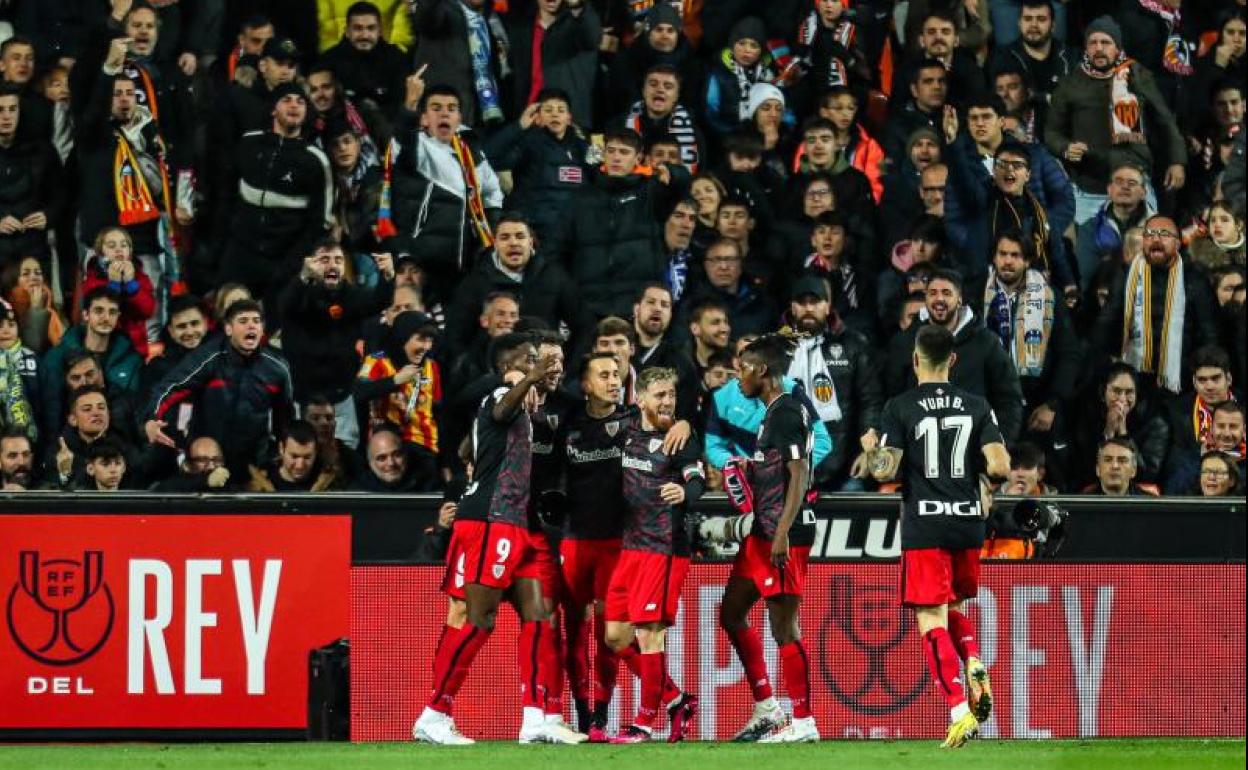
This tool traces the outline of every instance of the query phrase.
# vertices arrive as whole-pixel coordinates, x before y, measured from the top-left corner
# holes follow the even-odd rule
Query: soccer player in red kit
[[[950,384],[949,371],[956,358],[953,335],[941,325],[929,324],[919,330],[912,359],[918,386],[888,401],[881,416],[879,446],[868,450],[856,465],[860,473],[864,467],[879,481],[902,479],[901,565],[900,590],[902,603],[914,609],[927,666],[950,711],[950,724],[943,747],[956,748],[977,735],[980,724],[991,712],[991,690],[985,665],[979,659],[974,625],[961,610],[963,601],[977,594],[980,550],[985,537],[985,522],[991,506],[989,477],[1002,478],[1009,474],[1010,460],[995,417],[986,400]],[[969,699],[962,680],[963,661],[970,690]]]
[[[674,456],[664,453],[664,436],[675,420],[677,374],[671,369],[652,367],[639,374],[637,391],[640,415],[628,425],[621,462],[623,470],[623,494],[629,510],[624,524],[621,550],[606,597],[607,643],[639,674],[641,691],[637,714],[632,724],[612,739],[611,743],[637,743],[650,741],[666,689],[673,688],[665,669],[664,648],[666,629],[675,622],[681,588],[688,570],[690,549],[684,518],[686,507],[697,500],[705,489],[705,476],[700,460],[700,443],[693,437]],[[683,720],[673,719],[673,739],[680,740],[693,716]]]
[[[781,381],[792,355],[792,342],[780,334],[765,335],[746,346],[741,353],[739,383],[744,396],[761,399],[767,409],[759,431],[755,454],[746,471],[753,498],[754,519],[752,529],[740,546],[722,601],[719,620],[743,665],[755,702],[752,717],[733,740],[744,742],[790,743],[820,740],[810,704],[810,661],[799,630],[798,617],[810,549],[814,533],[814,516],[807,504],[814,436],[809,414],[793,395],[785,393]],[[793,709],[792,720],[787,717],[773,695],[758,632],[749,625],[748,612],[760,598],[765,600],[772,635],[779,647],[782,672]]]
[[[445,745],[466,745],[474,742],[458,732],[451,715],[453,702],[475,658],[493,631],[499,602],[507,597],[522,620],[519,656],[523,689],[523,719],[520,742],[580,743],[586,736],[545,720],[544,678],[538,670],[539,662],[552,656],[540,654],[547,612],[543,602],[538,563],[528,525],[532,454],[532,424],[525,410],[526,400],[536,400],[531,391],[543,381],[557,362],[554,356],[539,358],[530,336],[512,333],[497,337],[491,345],[491,359],[507,384],[496,388],[481,404],[472,427],[474,477],[459,504],[452,535],[444,588],[452,596],[462,593],[468,618],[460,629],[446,629],[433,660],[433,691],[412,732],[415,740]]]

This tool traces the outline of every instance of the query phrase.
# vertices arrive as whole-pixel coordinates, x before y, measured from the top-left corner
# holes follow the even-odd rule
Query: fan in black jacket
[[[308,106],[307,97],[299,86],[288,82],[273,91],[273,121],[269,130],[248,132],[237,143],[230,175],[234,181],[227,189],[238,198],[232,206],[221,206],[220,214],[232,211],[228,225],[217,231],[226,236],[219,277],[221,281],[235,281],[247,285],[254,297],[269,298],[289,277],[298,273],[300,261],[312,251],[312,245],[329,231],[333,184],[329,163],[323,152],[300,137]]]

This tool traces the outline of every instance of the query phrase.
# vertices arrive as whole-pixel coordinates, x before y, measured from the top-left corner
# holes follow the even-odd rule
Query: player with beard
[[[496,339],[491,348],[494,367],[505,381],[481,402],[472,428],[473,478],[457,508],[443,588],[451,596],[466,601],[466,621],[458,630],[448,626],[440,640],[433,664],[433,692],[412,731],[415,740],[443,745],[467,745],[475,742],[459,733],[450,710],[475,658],[492,633],[499,604],[505,597],[512,604],[521,620],[519,657],[523,711],[520,742],[579,743],[585,738],[559,724],[545,721],[545,677],[542,665],[554,658],[541,588],[540,566],[529,529],[533,426],[525,411],[533,408],[537,387],[558,364],[553,354],[540,358],[529,336],[511,332]]]
[[[753,461],[746,466],[747,495],[753,496],[753,528],[740,546],[722,601],[719,621],[743,665],[755,702],[753,715],[734,740],[744,742],[788,743],[820,740],[810,704],[810,662],[799,631],[798,616],[814,529],[814,515],[807,505],[814,440],[810,416],[799,400],[784,391],[782,379],[791,364],[792,344],[788,337],[766,334],[745,347],[740,357],[739,380],[743,396],[760,399],[768,408],[760,428]],[[793,705],[793,717],[790,721],[774,697],[758,632],[749,625],[748,614],[760,597],[766,601],[771,632],[779,648],[786,688]]]
[[[903,484],[900,602],[914,610],[928,668],[950,710],[950,724],[943,748],[957,748],[976,735],[980,725],[991,713],[992,699],[987,669],[980,660],[974,625],[962,611],[962,602],[977,594],[980,549],[985,537],[985,521],[991,509],[990,477],[1003,478],[1010,473],[1010,458],[992,409],[984,399],[949,383],[949,370],[957,361],[953,334],[939,325],[926,325],[917,334],[912,360],[919,386],[890,400],[883,410],[879,448],[864,453],[855,464],[855,471],[884,483],[900,476]],[[961,663],[965,662],[969,699],[963,685]]]
[[[674,455],[664,451],[665,435],[675,422],[677,376],[675,370],[653,367],[642,371],[638,384],[639,414],[627,424],[622,456],[623,496],[627,505],[620,556],[608,587],[606,606],[607,642],[640,678],[641,695],[634,723],[610,741],[619,745],[651,741],[660,706],[668,696],[672,723],[669,743],[682,740],[696,713],[697,700],[680,692],[666,673],[664,651],[666,629],[675,622],[681,588],[688,570],[690,549],[684,518],[687,506],[697,501],[706,487],[700,444],[694,436]]]
[[[605,605],[608,588],[619,554],[627,508],[621,491],[624,483],[621,460],[628,421],[636,418],[636,408],[619,404],[622,387],[618,356],[607,351],[590,354],[582,363],[580,380],[585,397],[584,406],[571,411],[560,427],[557,453],[562,453],[566,476],[566,510],[560,547],[564,594],[567,664],[580,729],[588,733],[592,742],[606,742],[607,711],[616,682],[620,659],[606,643]],[[689,437],[690,425],[682,420],[671,427],[664,440],[663,449],[668,455],[680,451]],[[674,722],[690,707],[688,698],[678,698],[679,690],[672,685],[668,692]],[[589,670],[589,618],[593,617],[593,637],[597,642],[593,677]]]

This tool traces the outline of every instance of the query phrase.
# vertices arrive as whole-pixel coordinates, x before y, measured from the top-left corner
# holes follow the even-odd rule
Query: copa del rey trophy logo
[[[82,662],[100,650],[110,635],[115,618],[115,603],[110,589],[103,579],[104,556],[102,551],[85,551],[80,560],[65,558],[42,559],[39,551],[21,551],[19,558],[19,579],[10,592],[6,604],[6,618],[9,632],[17,646],[32,659],[48,665],[67,666]]]

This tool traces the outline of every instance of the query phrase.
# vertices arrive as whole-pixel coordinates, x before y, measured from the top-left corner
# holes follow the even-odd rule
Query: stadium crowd
[[[0,421],[3,488],[418,492],[442,490],[465,470],[461,448],[478,404],[497,385],[490,340],[525,330],[565,359],[562,389],[580,399],[587,351],[614,353],[628,402],[643,368],[664,365],[679,373],[678,412],[703,438],[710,490],[730,457],[751,453],[763,411],[736,383],[741,345],[785,325],[802,335],[786,383],[818,418],[815,484],[822,491],[875,489],[851,472],[856,455],[876,445],[884,400],[914,385],[910,354],[920,325],[943,324],[957,340],[952,382],[989,400],[1013,456],[1010,493],[1243,495],[1245,346],[1245,13],[1243,0],[909,0],[713,0],[18,0],[0,4]]]

